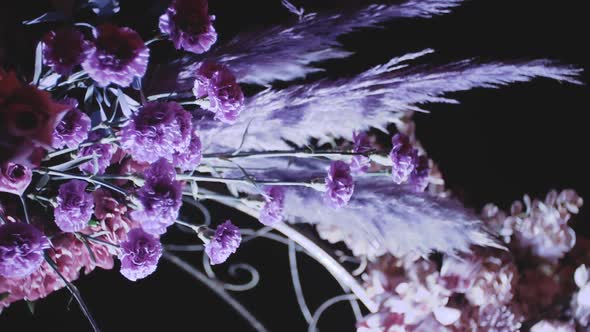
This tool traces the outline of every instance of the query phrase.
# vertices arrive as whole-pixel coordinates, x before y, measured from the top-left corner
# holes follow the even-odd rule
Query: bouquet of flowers
[[[259,332],[267,329],[228,293],[254,287],[258,274],[246,265],[239,265],[253,274],[252,283],[220,287],[210,265],[222,264],[245,242],[263,236],[289,245],[297,297],[310,331],[315,331],[322,312],[331,304],[348,300],[358,319],[357,332],[428,331],[572,331],[590,326],[590,270],[582,263],[587,260],[586,240],[578,240],[568,222],[584,203],[573,190],[551,191],[544,201],[525,197],[505,212],[490,203],[478,215],[462,205],[445,187],[442,175],[416,137],[412,114],[424,103],[457,103],[445,94],[479,87],[492,88],[542,77],[578,84],[578,69],[548,60],[479,63],[471,59],[440,65],[413,65],[434,51],[429,49],[397,57],[350,78],[297,81],[319,70],[313,63],[349,56],[336,39],[343,34],[399,18],[427,18],[449,12],[461,0],[410,0],[396,4],[344,5],[340,11],[309,13],[286,0],[281,2],[293,15],[293,22],[264,30],[242,32],[229,41],[218,35],[206,0],[171,0],[163,10],[152,35],[141,35],[132,28],[104,22],[121,7],[117,0],[80,1],[70,21],[52,12],[23,24],[49,23],[55,26],[38,41],[32,78],[7,67],[0,70],[0,310],[19,300],[34,302],[67,287],[96,332],[100,327],[73,281],[97,268],[116,269],[131,282],[151,276],[161,259],[169,260],[216,291]],[[329,300],[312,314],[301,292],[294,260],[296,248],[304,251],[325,267],[343,287],[345,294]],[[206,202],[214,201],[260,220],[260,229],[241,229],[237,220],[212,220]],[[300,223],[312,224],[323,241],[333,244],[343,242],[350,252],[330,251],[297,228]],[[166,232],[173,226],[193,233],[194,245],[166,243]],[[186,250],[203,251],[207,258],[200,270],[173,253]],[[152,45],[170,42],[178,51],[174,58],[153,56]],[[77,22],[76,13],[91,10],[98,21]],[[374,139],[375,129],[392,135],[390,146]],[[292,82],[282,89],[272,85],[277,81]],[[348,260],[359,264],[354,271],[342,262]]]

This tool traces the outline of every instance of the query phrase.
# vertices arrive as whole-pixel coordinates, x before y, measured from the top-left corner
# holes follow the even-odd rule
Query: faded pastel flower
[[[429,159],[426,156],[422,155],[418,157],[417,163],[414,169],[410,175],[408,183],[413,190],[417,192],[423,192],[427,187],[429,182],[428,179],[430,171]]]
[[[90,130],[91,121],[90,117],[77,108],[78,104],[75,99],[66,100],[72,107],[59,122],[53,132],[53,137],[52,148],[59,149],[65,146],[69,148],[76,148],[84,141],[88,138],[88,134]]]
[[[347,205],[354,191],[354,183],[349,165],[342,161],[339,160],[331,162],[328,174],[325,179],[326,188],[325,199],[330,206],[338,208]]]
[[[165,233],[168,226],[172,225],[178,217],[179,210],[182,204],[182,192],[181,183],[175,180],[176,176],[176,172],[172,165],[162,158],[153,164],[145,171],[144,175],[145,183],[137,192],[137,197],[141,205],[141,209],[132,212],[131,215],[133,219],[140,223],[142,228],[147,232],[158,235]]]
[[[215,113],[215,118],[225,123],[231,124],[235,122],[242,110],[244,103],[244,96],[242,91],[233,74],[224,66],[209,62],[206,62],[201,64],[197,72],[193,92],[196,98],[200,98],[207,96],[209,100],[208,110]]]
[[[198,54],[208,51],[217,39],[217,34],[212,24],[215,17],[208,14],[208,0],[174,0],[166,11],[160,18],[159,23],[159,27],[162,33],[168,34],[176,49],[181,49]]]
[[[31,182],[32,178],[32,171],[28,168],[22,165],[13,163],[12,162],[8,162],[0,165],[0,192],[5,192],[10,193],[21,196],[27,188]]]
[[[232,224],[230,220],[227,220],[216,228],[215,234],[213,236],[205,246],[205,252],[209,257],[212,265],[220,264],[226,261],[231,254],[235,253],[241,242],[241,236],[239,228]]]
[[[0,163],[10,161],[28,166],[32,163],[29,159],[37,146],[49,147],[51,145],[53,131],[62,112],[70,108],[66,105],[62,105],[53,101],[50,94],[33,86],[23,86],[16,77],[14,72],[6,73],[0,69]]]
[[[530,332],[575,332],[576,330],[575,326],[572,322],[568,322],[550,321],[544,320],[537,323],[531,327]]]
[[[353,141],[354,145],[353,150],[354,153],[359,153],[363,154],[371,151],[371,142],[369,136],[365,133],[359,133],[353,132]],[[353,155],[350,165],[351,171],[354,173],[362,173],[366,172],[369,168],[371,163],[370,158],[363,155]]]
[[[86,191],[87,183],[81,180],[72,180],[63,184],[59,187],[57,199],[57,205],[54,211],[55,222],[60,229],[65,232],[75,232],[79,231],[87,226],[93,213],[94,207],[94,202],[92,194]]]
[[[94,29],[94,40],[86,52],[86,57],[82,64],[83,69],[101,86],[106,86],[112,83],[125,87],[129,86],[135,77],[143,77],[147,69],[149,57],[149,49],[136,31],[126,27],[119,27],[106,23]]]
[[[49,241],[45,235],[32,225],[24,223],[17,222],[15,223],[8,223],[0,226],[0,275],[9,278],[22,278],[27,276],[37,270],[43,261],[43,250],[50,247]]]
[[[192,118],[190,114],[182,108],[182,106],[174,102],[152,102],[143,106],[132,116],[130,121],[121,133],[121,142],[123,149],[133,157],[136,161],[145,162],[154,162],[163,157],[169,161],[173,160],[175,154],[186,153],[193,142]],[[193,161],[188,158],[187,161]]]
[[[285,193],[285,189],[281,187],[277,186],[266,187],[264,191],[266,195],[265,199],[265,203],[260,212],[259,221],[263,224],[268,226],[283,220],[283,213]]]
[[[393,163],[392,172],[393,179],[396,184],[400,184],[407,181],[415,168],[418,160],[417,150],[413,148],[408,137],[404,134],[398,133],[392,139],[392,143],[393,147],[390,153],[390,157]]]
[[[574,277],[575,284],[580,289],[572,296],[571,305],[575,319],[581,325],[585,327],[590,324],[590,271],[583,263],[575,270]]]
[[[85,52],[89,46],[88,42],[84,40],[83,34],[78,30],[67,27],[48,32],[43,39],[43,58],[44,64],[52,68],[57,73],[61,75],[69,75],[72,71],[74,67],[82,63],[86,56]]]
[[[121,253],[119,257],[121,261],[121,274],[131,281],[135,281],[146,277],[151,274],[156,270],[158,262],[162,254],[162,247],[159,239],[147,233],[143,230],[139,228],[134,228],[127,235],[127,240],[121,243]]]
[[[96,157],[80,165],[79,168],[82,171],[91,174],[104,174],[106,168],[110,165],[113,154],[114,147],[110,144],[96,143],[91,145],[83,147],[79,150],[78,154],[78,158],[80,158],[94,155]]]
[[[191,171],[195,169],[200,164],[202,157],[202,147],[200,139],[196,131],[192,131],[191,138],[189,145],[187,149],[182,151],[176,152],[173,157],[173,162],[175,166],[179,168],[183,171]]]

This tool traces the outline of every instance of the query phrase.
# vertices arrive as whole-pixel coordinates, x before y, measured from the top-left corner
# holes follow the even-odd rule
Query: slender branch
[[[101,180],[91,177],[53,170],[47,169],[32,170],[40,174],[48,174],[50,175],[59,176],[70,179],[77,179],[81,180],[97,185],[103,186],[114,191],[119,193],[123,195],[129,194],[123,189],[117,186]]]
[[[323,312],[331,306],[339,302],[350,300],[354,300],[355,299],[354,295],[350,294],[347,294],[338,296],[332,298],[323,303],[315,312],[313,316],[311,324],[309,325],[308,332],[317,332],[317,324]]]
[[[225,301],[238,313],[257,331],[261,332],[268,331],[244,306],[235,299],[217,282],[209,279],[199,271],[183,260],[176,256],[164,250],[163,258],[174,264],[208,287]]]
[[[302,247],[315,259],[329,271],[335,278],[348,287],[369,310],[374,313],[378,311],[378,306],[369,296],[364,289],[353,276],[332,257],[316,244],[308,238],[283,222],[272,225],[274,229],[282,233]],[[258,211],[239,202],[220,200],[218,202],[234,208],[247,214],[258,219]],[[206,193],[212,193],[207,190],[201,190]]]
[[[197,181],[205,182],[232,183],[238,183],[250,185],[255,185],[247,179],[239,178],[226,178],[210,176],[200,176],[179,174],[177,176],[177,180],[182,181],[182,180]],[[320,191],[324,191],[324,183],[302,182],[294,182],[272,181],[258,181],[254,179],[249,179],[256,184],[260,185],[275,186],[299,186],[308,187]]]
[[[300,280],[297,264],[295,245],[294,241],[290,240],[288,246],[288,252],[290,268],[290,271],[293,283],[293,286],[300,309],[304,317],[308,324],[312,321],[312,315],[306,302],[303,292],[302,286]]]
[[[325,158],[342,157],[350,158],[356,155],[361,155],[368,156],[370,152],[361,153],[355,152],[324,150],[318,151],[273,151],[251,152],[241,152],[236,154],[226,153],[222,153],[204,154],[203,159],[210,158],[230,159],[245,158],[257,158],[280,157],[312,158],[325,157]]]
[[[19,196],[23,209],[23,211],[25,218],[26,223],[30,224],[30,220],[29,216],[26,202],[24,197],[22,195],[20,196]]]
[[[81,310],[88,320],[92,327],[95,332],[101,332],[96,322],[92,316],[77,287],[70,282],[60,273],[56,264],[46,252],[45,256],[45,260],[56,273],[64,282],[67,288],[78,303]]]

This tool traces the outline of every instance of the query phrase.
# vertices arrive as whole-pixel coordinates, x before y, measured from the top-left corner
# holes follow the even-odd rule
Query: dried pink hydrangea
[[[325,181],[326,186],[325,201],[331,206],[337,208],[347,205],[354,191],[354,183],[349,165],[342,161],[338,160],[331,162]]]
[[[537,323],[531,327],[530,332],[576,332],[575,324],[571,322],[567,322],[553,321],[544,320]]]
[[[160,17],[159,24],[160,31],[165,34],[168,34],[176,49],[181,49],[198,54],[207,52],[217,40],[217,34],[212,23],[216,17],[208,14],[208,0],[173,0],[164,14]]]
[[[143,77],[146,72],[149,58],[149,49],[141,38],[138,33],[131,29],[126,27],[119,27],[108,23],[99,26],[93,30],[94,39],[86,51],[86,57],[82,64],[83,69],[89,74],[89,76],[101,86],[106,86],[112,83],[124,87],[129,86],[135,77]]]
[[[571,300],[571,308],[572,308],[574,317],[579,324],[584,327],[590,326],[590,270],[583,263],[575,270],[574,277],[575,284],[578,288],[577,292],[574,293]]]

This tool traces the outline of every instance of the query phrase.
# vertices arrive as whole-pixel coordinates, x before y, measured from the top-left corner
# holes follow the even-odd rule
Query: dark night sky
[[[590,104],[590,88],[545,80],[535,80],[531,83],[519,84],[497,90],[480,89],[451,95],[461,101],[461,105],[425,105],[432,113],[416,115],[417,134],[431,157],[439,163],[449,185],[468,206],[479,209],[485,202],[496,202],[505,207],[525,193],[541,197],[550,189],[573,188],[590,201],[590,163],[586,157],[590,133],[585,120]],[[371,66],[385,62],[391,57],[431,47],[438,52],[429,59],[437,63],[475,57],[487,60],[550,58],[587,68],[590,57],[587,47],[590,24],[581,0],[548,1],[530,0],[472,0],[449,15],[428,20],[405,20],[386,24],[384,29],[371,29],[354,33],[341,39],[347,48],[358,53],[350,58],[322,64],[333,77],[353,75]],[[163,262],[154,276],[133,284],[122,277],[115,271],[99,271],[76,282],[104,331],[249,331],[248,325],[209,290],[168,263]],[[289,275],[286,247],[263,239],[246,244],[232,260],[247,262],[259,269],[262,279],[257,289],[236,295],[271,331],[305,331],[306,327],[295,300]],[[87,331],[89,327],[75,304],[67,307],[69,295],[63,290],[36,304],[36,313],[32,317],[24,303],[17,303],[0,315],[0,331]],[[42,1],[3,1],[0,5],[0,63],[13,67],[28,67],[32,64],[33,40],[43,30],[17,27],[15,23],[43,12]],[[280,0],[248,1],[210,0],[210,11],[217,15],[217,29],[222,39],[244,29],[276,23],[293,18],[280,5]],[[323,268],[302,254],[300,260],[303,287],[312,309],[339,292],[338,286]],[[123,11],[119,20],[126,25],[144,24],[142,31],[150,31],[145,22],[155,23],[155,15],[144,2],[123,0]],[[348,307],[339,304],[324,315],[320,324],[323,331],[354,331],[354,319]],[[231,217],[242,225],[256,226],[255,221],[210,205],[215,218]],[[200,255],[186,255],[187,259],[199,265]],[[167,235],[169,242],[182,235],[173,232]],[[586,227],[578,220],[577,229],[588,234]],[[336,6],[337,1],[318,1],[328,6]],[[588,219],[586,211],[579,219]],[[588,83],[588,73],[581,78]],[[27,6],[15,8],[16,3]]]

